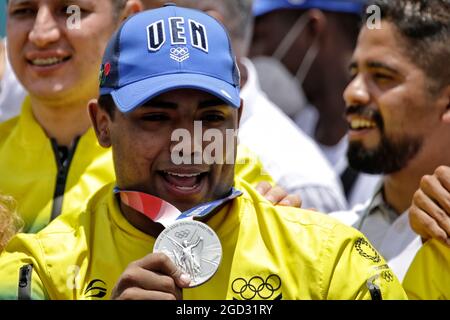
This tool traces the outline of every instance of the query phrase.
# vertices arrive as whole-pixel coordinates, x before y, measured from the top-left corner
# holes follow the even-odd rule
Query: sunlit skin
[[[433,111],[433,101],[435,100],[427,90],[427,79],[424,71],[406,58],[403,47],[399,45],[397,32],[389,22],[383,21],[381,29],[370,30],[364,27],[360,34],[357,47],[353,55],[350,71],[352,78],[344,93],[348,112],[354,106],[362,106],[366,111],[361,115],[348,115],[347,120],[350,126],[348,135],[350,143],[356,141],[360,141],[366,149],[373,149],[379,145],[382,131],[391,139],[401,139],[405,134],[418,136],[425,135],[440,122],[439,113]],[[370,115],[374,112],[381,114],[383,128],[379,127]]]
[[[161,7],[168,2],[175,3],[176,5],[200,10],[212,16],[224,24],[224,26],[228,29],[232,28],[232,22],[230,19],[229,14],[223,2],[217,1],[191,0],[141,0],[144,9],[155,9]],[[301,200],[298,196],[291,194],[287,194],[285,190],[277,186],[271,186],[267,183],[262,182],[256,186],[257,190],[268,199],[275,204],[297,207],[301,207]],[[249,43],[244,39],[240,39],[232,34],[231,35],[231,40],[234,51],[237,57],[241,78],[241,87],[244,87],[247,80],[247,71],[245,66],[240,63],[240,59],[247,55]]]
[[[384,193],[386,201],[399,213],[404,212],[410,205],[413,193],[417,189],[421,176],[433,172],[438,165],[448,163],[448,149],[442,147],[448,144],[448,113],[450,86],[446,85],[434,93],[430,88],[431,81],[423,70],[412,61],[406,51],[408,47],[406,41],[393,24],[387,21],[382,21],[381,28],[371,30],[365,27],[361,30],[350,68],[352,79],[344,93],[348,113],[347,118],[350,128],[348,136],[350,144],[360,142],[365,150],[373,150],[380,146],[382,135],[391,141],[400,141],[406,137],[416,137],[422,140],[420,149],[399,171],[384,176]],[[361,113],[351,114],[355,106],[359,106]],[[378,121],[372,116],[378,114]]]
[[[51,0],[10,0],[8,6],[8,17],[7,28],[8,50],[11,63],[18,78],[33,98],[51,101],[67,101],[85,95],[96,97],[98,90],[98,72],[105,46],[109,38],[117,27],[119,22],[114,18],[111,0],[75,0],[71,1]],[[79,6],[81,14],[80,29],[71,29],[67,27],[67,20],[72,15],[67,13],[67,8],[71,5]],[[53,59],[52,63],[47,59]]]
[[[176,165],[172,162],[171,151],[178,141],[171,141],[172,133],[178,129],[187,129],[194,138],[194,121],[202,121],[203,131],[214,128],[219,130],[225,138],[227,129],[237,129],[241,109],[237,109],[229,106],[216,97],[202,91],[186,89],[165,93],[153,99],[129,113],[123,114],[116,110],[112,121],[107,113],[101,109],[92,105],[90,107],[101,144],[105,147],[112,146],[113,156],[118,187],[122,189],[140,191],[162,198],[175,206],[180,210],[184,211],[202,203],[223,197],[230,191],[234,177],[234,164],[206,164]],[[212,142],[203,141],[203,149]],[[178,177],[181,175],[201,175],[192,177]],[[224,151],[226,147],[224,138]]]

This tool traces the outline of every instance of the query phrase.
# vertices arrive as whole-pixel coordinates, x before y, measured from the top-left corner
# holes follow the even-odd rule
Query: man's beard
[[[415,157],[421,148],[422,147],[423,139],[415,137],[404,137],[398,141],[389,140],[382,132],[382,137],[379,146],[374,149],[366,150],[361,142],[351,142],[347,152],[347,156],[350,166],[354,169],[365,173],[374,174],[390,174],[399,171],[407,166],[408,162]]]
[[[357,114],[372,119],[375,123],[381,135],[381,140],[378,146],[373,149],[366,149],[361,142],[350,142],[347,153],[349,165],[354,169],[365,173],[374,174],[389,174],[397,172],[406,167],[409,161],[415,157],[422,147],[423,142],[423,138],[410,136],[406,135],[399,139],[388,138],[385,133],[384,128],[384,122],[381,115],[378,111],[362,106],[352,106],[346,110],[346,115]]]

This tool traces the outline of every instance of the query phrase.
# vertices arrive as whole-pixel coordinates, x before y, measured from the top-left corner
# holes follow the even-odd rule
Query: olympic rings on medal
[[[180,239],[182,239],[188,237],[190,233],[189,230],[182,230],[180,231],[175,233],[175,236]]]

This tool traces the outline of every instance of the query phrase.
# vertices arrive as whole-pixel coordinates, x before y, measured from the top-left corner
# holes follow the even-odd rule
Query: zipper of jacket
[[[379,276],[378,274],[368,279],[366,284],[370,294],[372,300],[383,300],[382,295],[380,288],[375,282],[375,281]]]
[[[58,145],[55,139],[51,139],[52,147],[55,155],[58,171],[56,181],[55,189],[53,198],[53,202],[50,222],[61,214],[66,184],[70,166],[78,144],[79,137],[77,137],[72,148],[70,148],[66,160],[63,162],[59,154]]]
[[[27,265],[23,265],[20,269],[19,273],[18,292],[18,300],[31,300],[31,280],[33,267],[32,263]]]

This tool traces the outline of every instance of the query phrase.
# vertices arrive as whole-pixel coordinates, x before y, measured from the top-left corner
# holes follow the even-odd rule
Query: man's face
[[[8,7],[7,35],[9,59],[20,81],[31,95],[43,99],[67,98],[71,96],[82,97],[88,93],[90,99],[98,94],[98,72],[101,62],[101,58],[107,42],[117,25],[113,15],[112,0],[72,0],[68,1],[56,0],[10,0]],[[71,11],[68,15],[67,10],[70,5],[77,5],[80,9],[79,29],[75,26],[77,15]]]
[[[365,27],[361,31],[356,49],[353,56],[351,67],[352,80],[347,87],[344,93],[344,98],[347,106],[346,115],[350,127],[348,135],[350,145],[348,153],[349,163],[356,169],[370,173],[393,173],[405,168],[424,146],[426,138],[439,124],[441,115],[436,100],[427,87],[427,79],[425,73],[405,56],[405,44],[395,26],[383,20],[381,29],[375,29],[371,30]]]
[[[122,114],[116,110],[114,120],[108,123],[118,186],[122,189],[139,191],[154,195],[167,201],[182,211],[192,208],[198,204],[220,198],[230,191],[234,176],[234,164],[225,161],[226,147],[235,150],[236,139],[226,141],[226,129],[236,130],[238,126],[238,109],[229,106],[219,99],[207,93],[197,90],[183,89],[162,94],[127,114]],[[205,152],[205,147],[212,144],[201,137],[209,129],[214,129],[221,134],[223,138],[219,145],[223,152],[223,158],[218,163],[210,164],[195,164],[194,155],[195,147],[201,147]],[[188,141],[192,151],[183,155],[192,160],[190,164],[175,165],[172,158],[179,155],[174,150],[181,140],[171,138],[176,129],[186,129],[190,134]],[[202,134],[194,134],[194,121],[202,121]]]

